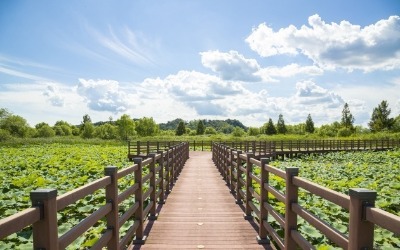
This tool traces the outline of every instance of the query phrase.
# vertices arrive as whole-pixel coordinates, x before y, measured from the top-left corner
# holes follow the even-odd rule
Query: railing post
[[[254,154],[252,153],[247,153],[246,164],[246,190],[245,209],[245,213],[244,218],[247,220],[249,220],[253,218],[253,217],[251,214],[252,209],[251,208],[249,203],[252,202],[251,199],[252,195],[250,191],[250,189],[252,186],[252,180],[250,176],[250,173],[252,173],[252,163],[250,162],[250,158],[254,157]]]
[[[141,142],[139,141],[137,141],[137,155],[140,155],[141,147]]]
[[[161,192],[159,199],[159,204],[165,204],[165,196],[164,179],[164,152],[162,151],[158,151],[158,152],[161,156],[159,162],[160,167],[159,174],[159,178],[161,178],[159,185],[159,190],[160,188]]]
[[[348,249],[373,249],[374,229],[374,224],[365,220],[365,209],[369,206],[373,207],[376,199],[377,193],[373,191],[367,189],[357,188],[350,188],[349,191],[350,200],[349,217],[349,244]]]
[[[152,192],[150,194],[150,202],[153,202],[152,207],[151,205],[150,211],[149,220],[156,220],[158,216],[156,213],[156,203],[157,199],[156,194],[157,187],[156,186],[156,181],[155,160],[156,153],[151,153],[150,152],[149,157],[152,158],[152,162],[150,164],[150,173],[152,173],[152,175],[150,179],[150,188],[153,188]]]
[[[173,147],[170,147],[172,156],[171,158],[171,162],[170,167],[171,171],[170,184],[170,188],[171,190],[176,177],[175,174],[175,169],[176,165],[175,160],[176,156],[175,158],[175,147],[171,146]]]
[[[242,151],[240,150],[238,151],[237,152],[237,177],[236,194],[236,204],[243,204],[242,198],[243,198],[240,192],[241,189],[243,185],[242,184],[240,180],[241,177],[242,179],[242,171],[240,168],[242,164],[241,161],[242,163],[241,157],[240,159],[240,154],[242,154]]]
[[[134,215],[136,221],[139,221],[139,225],[136,231],[136,235],[133,242],[136,244],[144,244],[146,240],[147,236],[144,236],[144,216],[143,212],[144,206],[143,195],[143,191],[142,170],[142,158],[135,158],[133,159],[134,163],[138,165],[138,169],[136,170],[134,175],[135,181],[139,186],[137,190],[135,192],[135,203],[139,203],[139,206],[135,212]]]
[[[269,244],[270,242],[268,238],[267,237],[268,233],[264,225],[266,223],[268,223],[268,210],[264,207],[264,203],[268,203],[268,191],[264,188],[264,184],[269,182],[269,173],[266,169],[266,165],[269,163],[269,159],[265,158],[261,158],[260,160],[261,166],[261,173],[260,194],[260,199],[261,197],[260,206],[260,212],[259,233],[256,239],[259,244]]]
[[[111,250],[117,250],[119,247],[119,227],[118,222],[119,218],[118,211],[119,213],[118,206],[118,180],[117,173],[118,169],[114,166],[107,166],[104,171],[106,176],[110,176],[111,180],[111,184],[106,187],[106,202],[112,204],[112,209],[110,213],[106,215],[107,225],[107,229],[113,231],[112,237],[108,243],[107,248]]]
[[[172,166],[171,160],[170,158],[172,149],[167,149],[166,162],[166,168],[165,170],[167,171],[166,178],[166,183],[167,181],[165,193],[168,194],[169,194],[172,186],[171,185],[170,180],[172,176],[171,175],[171,164]]]
[[[32,203],[32,207],[40,207],[41,211],[41,220],[33,224],[33,249],[45,249],[49,250],[58,249],[57,209],[57,204],[56,200],[57,194],[57,189],[39,189],[30,192],[30,196]]]
[[[299,169],[294,167],[289,167],[291,168],[286,168],[286,181],[285,204],[285,227],[284,229],[285,233],[284,235],[285,249],[296,249],[297,245],[291,236],[291,230],[297,230],[297,214],[292,211],[291,206],[293,203],[297,203],[298,199],[298,186],[293,185],[292,178],[298,175]]]
[[[230,163],[231,161],[230,170],[230,190],[233,195],[234,191],[234,178],[235,180],[234,175],[234,167],[233,160],[234,162],[234,157],[233,153],[234,149],[230,149]]]

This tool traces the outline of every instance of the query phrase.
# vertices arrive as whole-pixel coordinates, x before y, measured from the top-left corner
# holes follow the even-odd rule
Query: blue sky
[[[288,124],[303,123],[309,113],[317,125],[340,120],[343,105],[347,102],[357,124],[367,125],[374,107],[386,99],[394,117],[400,113],[400,6],[399,0],[341,1],[294,1],[181,0],[157,1],[151,0],[123,1],[54,1],[46,0],[30,1],[0,1],[0,107],[26,118],[31,126],[43,121],[53,125],[56,121],[63,120],[78,125],[85,114],[89,114],[93,121],[109,120],[110,115],[115,121],[124,113],[136,118],[152,117],[159,123],[177,118],[190,119],[238,119],[248,126],[260,126],[271,118],[276,121],[281,113]]]

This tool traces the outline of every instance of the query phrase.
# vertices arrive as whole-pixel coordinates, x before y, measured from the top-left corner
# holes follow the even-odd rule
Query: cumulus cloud
[[[270,118],[277,119],[279,114],[283,114],[287,123],[293,123],[304,122],[308,114],[312,114],[313,119],[316,124],[330,122],[340,119],[341,111],[345,102],[341,96],[334,92],[324,88],[313,81],[304,81],[298,82],[295,86],[295,91],[291,96],[283,97],[272,97],[265,89],[255,92],[245,87],[243,82],[224,81],[219,77],[194,71],[181,71],[176,74],[168,76],[163,79],[158,78],[152,79],[146,79],[141,85],[141,89],[146,91],[157,92],[159,100],[174,100],[176,105],[176,109],[182,110],[179,116],[191,117],[191,119],[202,117],[227,118],[235,117],[243,121],[244,123],[261,124],[265,122]]]
[[[79,79],[79,83],[76,88],[78,94],[84,98],[87,103],[88,107],[93,110],[100,111],[109,111],[115,113],[122,112],[126,111],[131,102],[126,93],[120,88],[119,82],[111,80],[91,80]]]
[[[296,89],[297,91],[293,99],[294,99],[295,103],[302,104],[321,105],[325,107],[336,108],[341,106],[344,104],[344,100],[337,94],[333,92],[323,88],[311,81],[304,81],[296,83]]]
[[[250,82],[257,82],[262,80],[261,77],[256,74],[259,71],[260,67],[255,59],[248,59],[243,56],[236,51],[230,51],[226,53],[215,51],[200,52],[202,64],[206,67],[210,69],[214,72],[219,74],[223,80],[228,80]]]
[[[342,21],[338,24],[333,22],[329,24],[323,21],[319,15],[309,16],[308,25],[304,25],[299,28],[292,25],[275,31],[270,27],[264,23],[255,28],[246,40],[250,47],[260,55],[264,57],[268,57],[281,54],[296,55],[301,54],[305,55],[321,68],[328,69],[343,68],[351,71],[357,69],[365,71],[371,71],[380,69],[385,70],[397,69],[400,68],[400,16],[391,16],[368,26],[362,27],[358,25],[354,25],[347,21]]]
[[[298,75],[306,75],[311,76],[322,75],[324,70],[319,67],[314,65],[310,66],[302,66],[298,64],[294,63],[282,67],[277,67],[273,66],[273,67],[262,68],[257,74],[261,76],[265,81],[278,81],[274,78],[278,77],[282,78],[291,77]]]
[[[47,97],[47,99],[53,106],[62,107],[63,107],[65,103],[65,99],[63,95],[61,94],[59,89],[57,86],[51,85],[47,85],[47,86],[44,92],[43,91],[43,95]]]

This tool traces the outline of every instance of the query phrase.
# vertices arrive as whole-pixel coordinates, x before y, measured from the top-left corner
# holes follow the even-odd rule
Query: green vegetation
[[[382,101],[373,111],[369,124],[369,128],[354,125],[355,120],[346,102],[343,107],[341,120],[316,127],[309,113],[304,123],[294,124],[285,124],[284,117],[280,113],[276,125],[270,117],[267,122],[260,127],[247,127],[237,120],[232,119],[222,120],[199,120],[185,121],[179,118],[165,123],[158,124],[150,117],[144,117],[136,120],[125,114],[115,121],[110,117],[109,121],[93,123],[89,115],[85,114],[80,125],[72,125],[65,121],[58,121],[52,126],[43,122],[31,127],[24,118],[13,114],[5,109],[0,109],[0,143],[8,142],[20,138],[52,138],[57,137],[66,139],[75,138],[91,139],[96,138],[104,140],[148,140],[150,136],[152,140],[188,140],[215,140],[215,138],[225,140],[233,139],[238,140],[270,140],[309,139],[334,138],[371,139],[399,138],[400,128],[400,114],[396,117],[390,117],[391,111],[386,101]]]
[[[91,182],[104,176],[104,167],[111,165],[122,168],[128,165],[126,147],[125,145],[115,145],[59,144],[48,144],[13,147],[0,147],[0,166],[1,170],[0,175],[1,186],[0,199],[1,203],[0,210],[0,218],[4,218],[31,206],[29,195],[30,191],[40,188],[56,188],[59,195]],[[60,235],[64,233],[78,223],[86,216],[93,212],[105,203],[104,189],[79,201],[75,205],[69,206],[57,215],[60,223],[59,230]],[[32,233],[29,227],[18,233],[13,234],[0,242],[0,249],[32,249]],[[100,222],[72,244],[69,249],[83,249],[91,245],[94,239],[98,239],[105,226],[105,222]],[[121,188],[126,188],[131,182],[124,180],[120,182]],[[125,211],[127,207],[125,203],[120,206],[120,211]]]
[[[340,152],[321,155],[304,155],[300,158],[288,159],[281,161],[272,161],[270,165],[283,169],[286,167],[299,167],[299,176],[312,181],[330,189],[343,193],[348,195],[349,188],[365,188],[377,191],[377,195],[376,206],[390,213],[400,216],[400,198],[398,194],[400,193],[400,149],[394,151],[374,152]],[[348,235],[348,212],[337,205],[309,193],[300,188],[299,193],[299,199],[300,205],[304,207],[343,233]],[[301,218],[299,218],[299,230],[306,238],[320,249],[334,249],[332,244],[327,238]],[[375,230],[375,245],[374,249],[395,249],[400,248],[400,237],[384,229],[377,227]],[[285,185],[284,180],[270,173],[270,181],[271,185],[284,192]],[[269,199],[270,204],[278,211],[283,214],[285,213],[285,208],[283,203],[277,201],[275,197],[270,194]],[[277,222],[270,216],[270,221],[275,228],[279,228]],[[252,182],[257,191],[260,188],[256,182]],[[255,173],[259,174],[260,170],[255,168]],[[284,233],[280,229],[279,233]]]

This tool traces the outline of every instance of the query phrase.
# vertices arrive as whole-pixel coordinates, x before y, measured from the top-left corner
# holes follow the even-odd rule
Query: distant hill
[[[245,126],[239,121],[235,119],[219,120],[210,120],[204,119],[202,121],[205,127],[213,127],[216,131],[221,132],[227,134],[231,133],[235,127],[239,127],[247,131],[247,127]],[[177,127],[180,121],[183,121],[183,119],[177,118],[177,119],[170,121],[166,123],[160,123],[159,125],[161,130],[175,130]],[[200,120],[193,120],[189,121],[184,121],[186,126],[187,127],[193,130],[197,130],[197,125]]]

